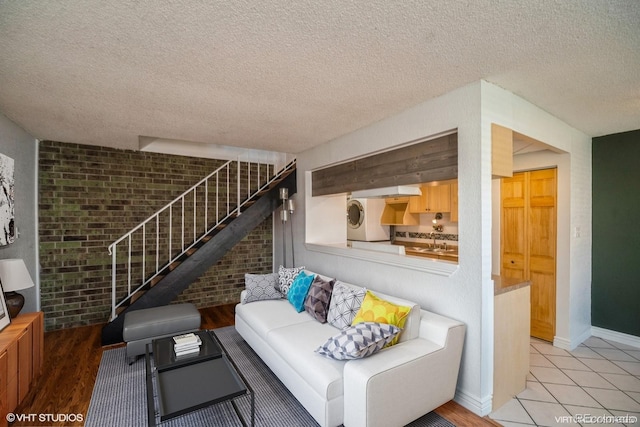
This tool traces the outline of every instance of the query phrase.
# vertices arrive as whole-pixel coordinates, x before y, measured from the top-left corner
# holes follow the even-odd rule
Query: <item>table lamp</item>
[[[16,317],[24,305],[24,297],[15,291],[26,289],[35,286],[23,260],[21,259],[5,259],[0,261],[0,280],[5,296],[6,303],[9,314],[12,319]]]

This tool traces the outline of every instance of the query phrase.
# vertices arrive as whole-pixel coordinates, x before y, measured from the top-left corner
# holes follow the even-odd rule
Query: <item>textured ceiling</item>
[[[194,141],[295,153],[335,138],[482,78],[525,98],[591,137],[640,128],[640,1],[606,0],[561,1],[553,0],[394,1],[384,0],[237,0],[219,1],[192,0],[140,1],[69,0],[64,1],[0,0],[0,112],[39,139],[137,149],[139,136]]]

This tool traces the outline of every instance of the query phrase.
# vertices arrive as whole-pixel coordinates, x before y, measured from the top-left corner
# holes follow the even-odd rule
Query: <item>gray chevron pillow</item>
[[[396,335],[401,331],[397,326],[382,323],[372,322],[362,322],[345,329],[338,334],[328,339],[327,342],[315,350],[319,354],[338,360],[343,360],[358,359],[367,357],[379,351],[386,345],[391,342]]]

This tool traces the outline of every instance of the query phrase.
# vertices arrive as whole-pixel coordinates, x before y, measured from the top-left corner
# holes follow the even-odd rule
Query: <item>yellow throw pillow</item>
[[[353,320],[352,325],[364,322],[376,322],[394,325],[402,329],[412,307],[397,305],[385,300],[381,299],[370,291],[367,291],[360,308]],[[397,344],[398,336],[396,336],[389,345]]]

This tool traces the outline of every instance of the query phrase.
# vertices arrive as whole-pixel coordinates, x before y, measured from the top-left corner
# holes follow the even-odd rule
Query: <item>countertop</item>
[[[517,279],[507,278],[503,278],[498,275],[491,275],[494,282],[494,296],[513,291],[531,285],[531,281]]]
[[[458,261],[458,247],[455,245],[447,245],[447,249],[441,248],[434,250],[433,245],[421,243],[400,241],[394,241],[393,244],[405,247],[405,255],[420,256],[431,258],[438,258]]]

